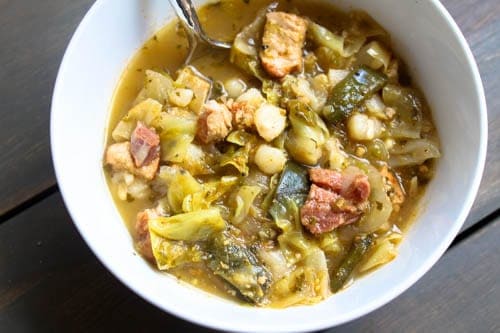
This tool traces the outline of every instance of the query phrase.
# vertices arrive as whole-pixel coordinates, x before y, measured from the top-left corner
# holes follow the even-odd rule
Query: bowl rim
[[[479,100],[480,131],[479,136],[479,146],[472,184],[466,196],[458,218],[438,246],[420,267],[400,284],[398,288],[394,288],[376,301],[362,307],[339,320],[335,321],[331,319],[319,320],[315,323],[308,326],[307,330],[311,331],[320,330],[343,324],[358,318],[375,310],[390,302],[413,285],[436,263],[450,245],[462,227],[469,213],[478,192],[486,161],[488,134],[487,106],[485,94],[478,67],[472,52],[463,34],[451,15],[439,0],[426,0],[451,29],[458,41],[461,49],[465,55],[467,64],[473,75],[475,94]],[[50,121],[50,142],[52,158],[56,177],[63,201],[73,222],[81,236],[94,254],[99,260],[122,284],[148,302],[160,309],[185,320],[207,327],[229,331],[242,331],[246,329],[219,321],[203,322],[196,317],[189,314],[189,310],[166,306],[150,299],[150,297],[134,287],[126,277],[121,276],[112,263],[112,259],[102,256],[99,252],[91,236],[84,231],[81,226],[84,222],[77,215],[73,204],[69,199],[71,189],[65,185],[62,168],[64,158],[55,147],[55,140],[57,128],[56,121],[58,112],[54,102],[59,99],[63,77],[68,69],[68,59],[71,55],[74,46],[78,41],[94,15],[102,6],[105,0],[96,0],[80,22],[71,39],[66,49],[59,68],[52,97]],[[288,328],[281,330],[273,330],[277,332],[297,332],[302,331]],[[260,329],[254,331],[263,332],[268,331]]]

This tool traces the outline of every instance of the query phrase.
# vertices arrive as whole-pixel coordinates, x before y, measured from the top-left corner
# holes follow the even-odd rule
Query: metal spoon
[[[200,42],[215,48],[219,48],[230,49],[233,44],[216,40],[215,40],[206,35],[201,26],[194,6],[191,0],[169,0],[178,17],[186,28],[189,40],[189,52],[185,62],[187,65],[193,58],[193,56],[197,47]]]

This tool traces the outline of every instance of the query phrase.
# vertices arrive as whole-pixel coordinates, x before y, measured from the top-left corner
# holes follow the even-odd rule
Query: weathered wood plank
[[[203,329],[164,313],[141,299],[121,284],[100,264],[80,237],[67,214],[59,194],[55,194],[0,226],[0,326],[0,332],[75,332],[108,331],[145,332],[154,327],[160,330],[210,332]]]
[[[50,0],[41,2],[25,0],[13,1],[2,0],[0,4],[0,43],[2,47],[0,51],[0,90],[2,110],[0,114],[0,155],[4,158],[0,159],[0,182],[3,186],[3,190],[0,194],[0,216],[55,184],[50,157],[48,131],[50,98],[57,69],[65,47],[78,22],[91,4],[93,0],[75,1]],[[495,0],[442,0],[457,21],[469,42],[478,61],[486,90],[489,110],[490,135],[488,161],[483,183],[477,200],[464,228],[468,227],[498,208],[500,200],[500,182],[497,171],[500,169],[500,98],[495,89],[500,83],[500,4]]]
[[[0,194],[0,215],[55,184],[50,154],[49,139],[49,120],[51,97],[57,70],[68,42],[78,23],[93,2],[92,0],[67,1],[63,0],[37,1],[18,0],[14,1],[0,1],[0,156],[0,183],[2,187]]]
[[[500,268],[498,264],[498,254],[500,250],[500,218],[493,222],[452,249],[416,284],[397,299],[380,309],[360,319],[327,332],[420,332],[500,332]]]
[[[139,298],[120,283],[98,262],[78,235],[63,206],[60,196],[55,194],[0,226],[0,331],[4,332],[99,331],[115,330],[127,332],[166,330],[173,331],[206,332],[210,331],[188,323],[164,313]],[[500,250],[500,218],[449,251],[425,277],[407,292],[381,309],[363,318],[327,332],[371,332],[375,331],[392,332],[406,331],[417,332],[450,331],[457,332],[491,332],[500,330],[500,289],[498,277],[500,273],[497,256]]]
[[[463,230],[500,208],[500,95],[498,89],[500,85],[500,2],[496,0],[443,0],[442,2],[447,8],[458,23],[470,45],[478,63],[487,98],[488,110],[489,134],[488,153],[485,171],[477,199],[465,224]]]

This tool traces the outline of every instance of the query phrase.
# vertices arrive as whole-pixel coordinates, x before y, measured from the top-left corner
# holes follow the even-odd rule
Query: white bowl
[[[148,38],[174,16],[167,0],[98,0],[83,19],[69,45],[60,68],[53,97],[51,120],[51,141],[54,164],[59,185],[68,209],[82,236],[96,255],[115,276],[142,297],[165,311],[199,324],[215,328],[234,331],[273,332],[311,331],[338,325],[362,316],[392,300],[416,282],[442,255],[460,229],[470,209],[478,189],[484,165],[487,142],[487,112],[482,84],[473,56],[461,32],[445,8],[436,0],[405,1],[395,0],[332,0],[340,8],[358,8],[366,10],[391,33],[397,52],[406,60],[414,77],[430,103],[441,140],[443,155],[438,165],[436,174],[423,199],[423,212],[407,234],[400,248],[400,254],[394,261],[355,283],[349,288],[314,306],[303,306],[277,310],[241,306],[206,293],[152,269],[140,256],[135,255],[131,238],[115,207],[107,187],[102,169],[105,132],[112,95],[129,60]]]

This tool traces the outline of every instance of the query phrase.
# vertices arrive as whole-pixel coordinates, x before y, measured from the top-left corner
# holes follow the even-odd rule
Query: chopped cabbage
[[[404,88],[398,85],[388,84],[383,89],[382,97],[385,104],[389,107],[393,108],[396,112],[396,118],[388,129],[389,136],[400,139],[418,139],[421,137],[423,104],[422,100],[415,90],[408,88]]]
[[[187,171],[181,168],[177,167],[162,166],[158,175],[159,179],[165,182],[167,189],[167,197],[170,207],[174,213],[179,213],[183,212],[183,203],[186,196],[202,191],[202,185]]]
[[[178,164],[182,167],[188,171],[194,176],[203,175],[209,175],[215,172],[212,167],[214,158],[209,154],[207,154],[200,146],[190,143],[185,151],[184,159]]]
[[[402,235],[399,233],[392,232],[385,236],[381,237],[377,239],[374,246],[372,250],[367,254],[366,259],[360,266],[359,271],[361,273],[371,270],[377,267],[387,263],[394,259],[398,253],[397,245],[402,241]]]
[[[288,134],[288,139],[285,144],[286,149],[292,158],[301,163],[309,165],[314,165],[318,162],[322,155],[322,150],[328,136],[328,131],[324,122],[309,106],[298,101],[294,101],[290,103],[289,118],[292,128]]]
[[[371,191],[369,199],[370,205],[369,211],[364,215],[358,223],[361,232],[370,233],[377,231],[382,225],[388,221],[394,208],[388,195],[385,191],[384,180],[380,172],[370,164],[360,163],[359,167],[366,172],[371,186]]]
[[[246,146],[238,149],[232,147],[221,157],[220,162],[220,166],[222,167],[230,165],[240,172],[242,176],[247,176],[249,172],[248,162],[249,158],[250,145],[247,144]]]
[[[379,69],[383,67],[384,70],[387,70],[389,66],[391,58],[391,54],[389,50],[378,41],[372,41],[361,48],[361,50],[357,53],[355,65],[366,65],[374,69]]]
[[[169,109],[169,112],[163,112],[157,123],[161,129],[160,133],[161,145],[161,158],[163,161],[180,163],[189,158],[188,153],[195,136],[197,119],[194,115],[181,109]]]
[[[203,253],[201,250],[199,245],[190,245],[183,241],[176,241],[163,238],[151,229],[150,230],[150,236],[153,255],[159,270],[165,270],[191,263],[201,262],[203,257]]]
[[[300,102],[309,106],[313,111],[318,112],[325,105],[327,98],[328,91],[325,89],[313,89],[312,85],[309,81],[304,78],[296,77],[291,75],[287,75],[283,80],[282,87],[283,93],[287,100],[291,100],[292,104],[296,99]]]
[[[259,194],[261,192],[261,188],[258,186],[247,186],[245,185],[240,187],[235,197],[236,207],[232,220],[233,224],[237,225],[243,222],[245,218],[246,218],[255,199]]]
[[[416,139],[414,140],[409,140],[405,143],[401,145],[395,145],[390,151],[391,156],[388,163],[392,167],[397,167],[417,165],[421,164],[429,159],[439,158],[441,155],[437,143],[427,139]]]
[[[155,233],[164,238],[172,240],[179,240],[192,242],[202,240],[207,240],[213,233],[225,230],[226,224],[219,211],[216,207],[209,209],[174,215],[169,217],[159,217],[149,220],[149,228]]]
[[[311,39],[320,47],[325,47],[334,52],[342,57],[347,58],[352,56],[360,50],[367,37],[360,34],[343,34],[341,35],[335,34],[324,27],[316,23],[310,22],[308,31]]]
[[[179,73],[174,85],[178,88],[186,88],[191,90],[194,94],[192,99],[188,106],[190,110],[197,114],[201,113],[202,108],[206,101],[210,93],[211,87],[211,81],[198,72],[195,68],[191,66],[187,66],[182,69]]]
[[[202,189],[198,192],[193,193],[186,196],[183,201],[182,208],[184,212],[190,212],[210,208],[212,204],[222,197],[224,195],[229,192],[230,189],[239,182],[238,177],[230,176],[223,176],[220,180],[216,181],[207,182],[202,185]]]
[[[280,307],[285,307],[300,304],[314,304],[328,297],[331,293],[329,287],[330,281],[326,259],[324,252],[314,246],[307,254],[304,259],[297,264],[294,270],[275,283],[272,288],[271,298],[273,306]]]
[[[136,101],[137,103],[141,97],[150,98],[154,99],[165,106],[168,103],[169,99],[169,93],[174,89],[173,82],[172,78],[166,73],[161,73],[156,71],[150,70],[145,70],[145,82],[144,93],[139,95],[140,96]]]
[[[158,128],[158,121],[162,115],[162,104],[155,100],[150,98],[149,98],[131,108],[127,114],[116,126],[112,133],[112,137],[115,142],[129,141],[132,133],[135,128],[138,121],[142,121],[146,126]]]

